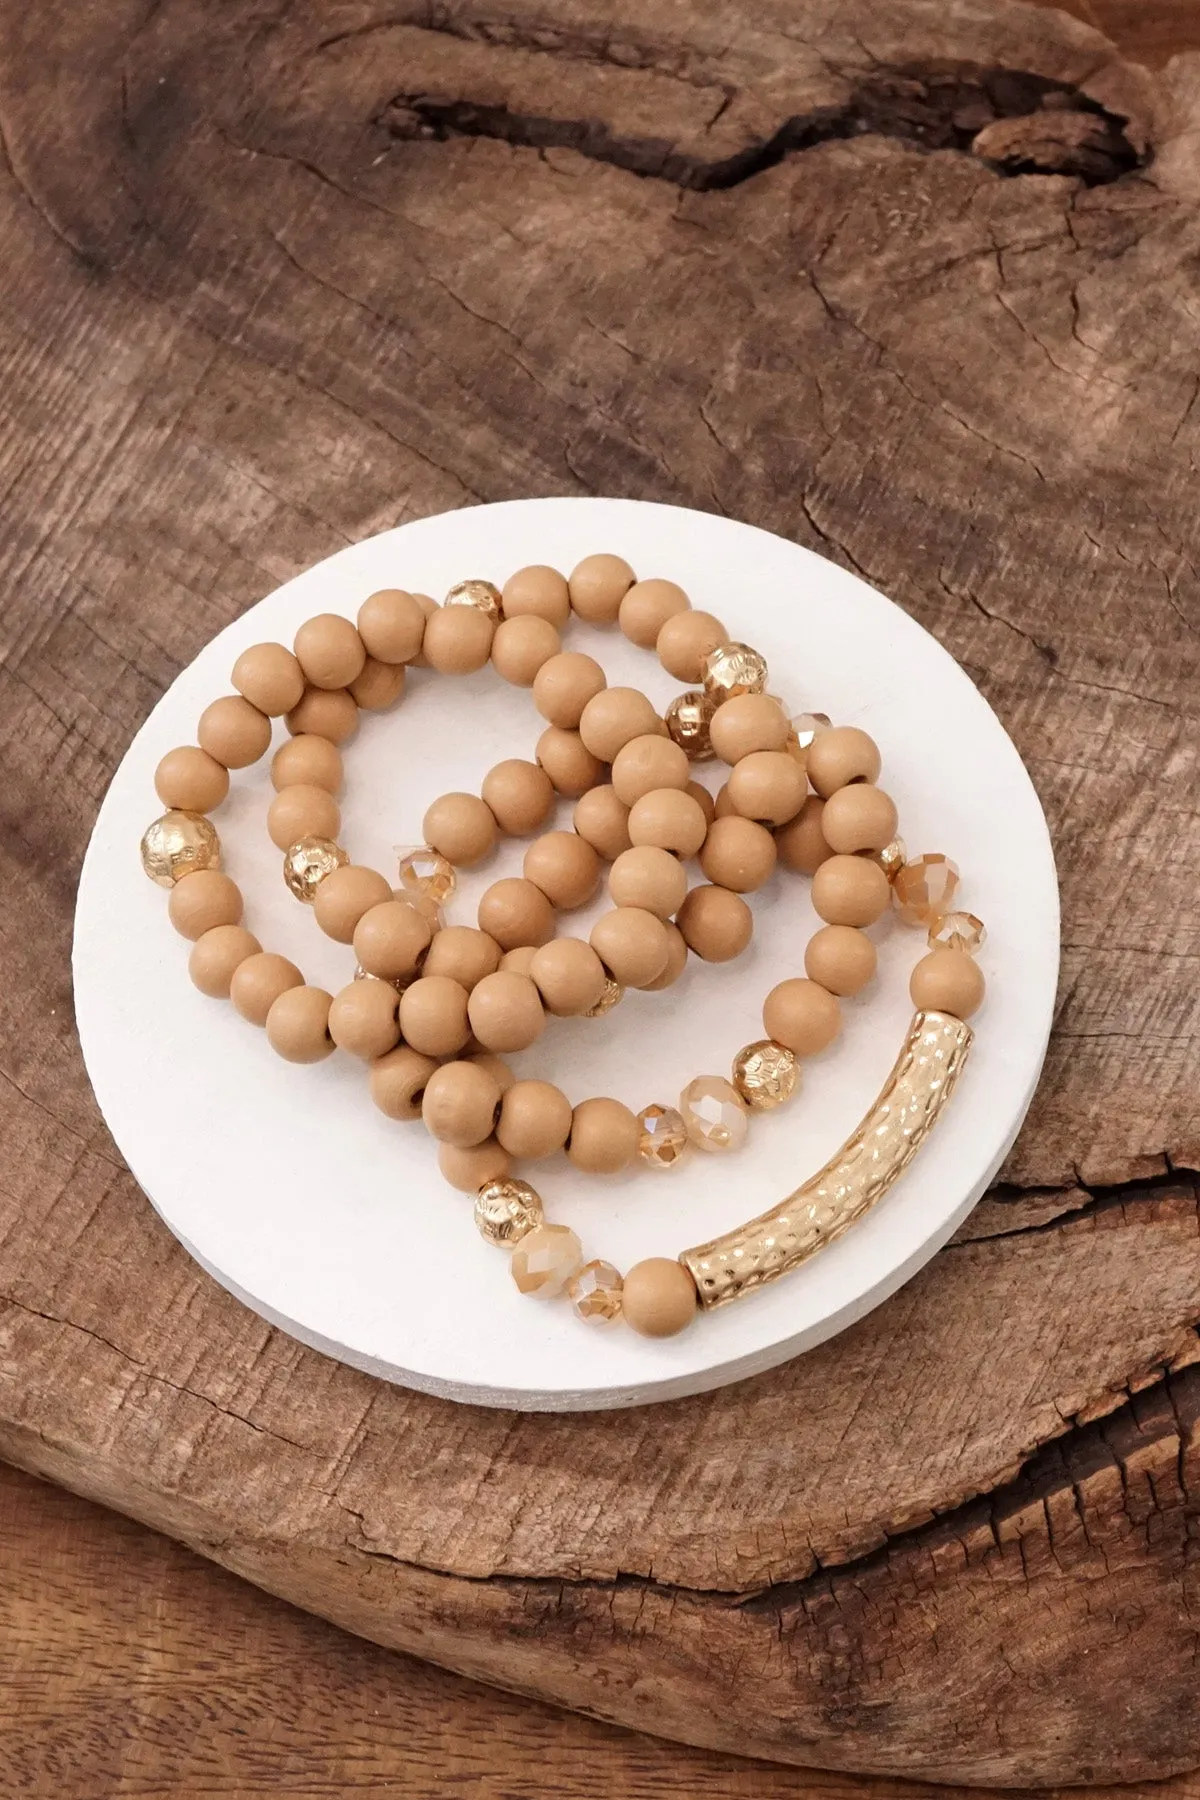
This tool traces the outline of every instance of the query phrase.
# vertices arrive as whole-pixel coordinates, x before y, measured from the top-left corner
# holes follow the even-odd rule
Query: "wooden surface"
[[[103,6],[2,10],[0,228],[8,274],[0,324],[5,496],[0,1068],[0,1451],[164,1529],[255,1581],[380,1642],[628,1725],[825,1768],[1002,1784],[1149,1778],[1200,1762],[1193,1557],[1200,1256],[1197,1109],[1196,529],[1195,66],[1154,81],[1062,15],[1011,5],[756,5],[735,34],[667,6],[473,11]],[[748,516],[858,568],[934,630],[980,682],[1014,735],[1046,802],[1063,873],[1065,978],[1045,1084],[1001,1187],[922,1277],[861,1326],[800,1364],[716,1397],[614,1418],[536,1421],[456,1409],[379,1387],[280,1338],[211,1286],[157,1226],[105,1136],[77,1061],[67,977],[72,885],[98,797],[138,718],[212,630],[284,575],[364,532],[447,504],[568,488],[681,500]]]

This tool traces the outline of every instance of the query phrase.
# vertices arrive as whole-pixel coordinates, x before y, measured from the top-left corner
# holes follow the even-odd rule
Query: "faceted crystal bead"
[[[289,847],[284,856],[283,873],[285,884],[294,897],[306,904],[313,903],[317,888],[327,875],[348,862],[348,853],[333,840],[311,836],[300,839]]]
[[[897,875],[907,860],[907,852],[903,839],[897,836],[892,842],[876,853],[874,858],[883,870],[890,882],[894,882]]]
[[[764,1039],[745,1046],[734,1058],[732,1072],[734,1085],[747,1106],[754,1111],[770,1110],[786,1102],[794,1093],[799,1080],[798,1060],[794,1053],[772,1039]]]
[[[933,922],[928,933],[928,942],[931,949],[943,947],[958,949],[970,954],[977,952],[983,945],[986,939],[986,931],[982,921],[973,914],[963,911],[955,911],[944,914]]]
[[[722,1077],[702,1076],[689,1083],[680,1096],[680,1110],[690,1139],[698,1148],[713,1154],[739,1148],[745,1141],[748,1129],[748,1118],[745,1104],[733,1085]]]
[[[941,853],[929,853],[905,863],[894,876],[892,884],[894,903],[905,924],[928,927],[951,908],[959,880],[958,868]]]
[[[513,1279],[522,1293],[548,1298],[560,1295],[580,1268],[582,1257],[580,1241],[574,1232],[564,1225],[541,1223],[522,1236],[513,1253],[511,1267]]]
[[[613,1009],[624,997],[626,989],[611,977],[607,976],[601,998],[583,1016],[589,1018],[597,1018],[603,1016]]]
[[[151,824],[141,838],[140,853],[144,872],[158,885],[170,889],[183,877],[195,871],[220,868],[221,856],[218,834],[206,815],[173,808]]]
[[[471,579],[456,584],[446,594],[444,604],[448,606],[461,605],[470,606],[482,611],[494,621],[498,622],[502,615],[502,598],[499,589],[491,582],[480,579]]]
[[[761,654],[748,645],[740,643],[727,643],[712,651],[704,661],[703,691],[717,704],[729,699],[751,693],[764,693],[768,678],[768,666]]]
[[[427,846],[422,846],[399,854],[398,874],[400,887],[404,890],[404,897],[414,901],[419,896],[426,898],[436,907],[444,906],[454,894],[456,886],[456,870],[446,858]]]
[[[500,1178],[486,1183],[478,1190],[474,1210],[475,1224],[485,1240],[500,1247],[511,1247],[541,1225],[543,1217],[541,1200],[535,1189],[526,1182],[513,1178]]]
[[[821,731],[829,728],[832,720],[826,715],[814,712],[800,712],[790,716],[790,728],[785,747],[793,756],[802,761],[815,736]]]
[[[674,743],[681,747],[692,761],[710,760],[713,756],[710,735],[710,724],[715,707],[707,696],[699,690],[688,690],[678,696],[670,703],[664,716],[668,734]]]
[[[680,1111],[652,1103],[636,1115],[640,1130],[638,1153],[641,1160],[656,1170],[668,1170],[677,1166],[684,1157],[689,1146],[687,1128]]]
[[[585,1264],[567,1285],[567,1293],[577,1317],[591,1324],[602,1325],[616,1320],[620,1316],[622,1299],[622,1278],[618,1270],[607,1261],[595,1260]]]

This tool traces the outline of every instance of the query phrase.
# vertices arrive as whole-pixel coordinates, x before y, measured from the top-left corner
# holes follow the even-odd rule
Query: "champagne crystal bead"
[[[959,883],[959,872],[955,864],[941,853],[929,853],[905,863],[892,879],[893,900],[905,924],[928,927],[950,909]]]
[[[602,1260],[594,1260],[585,1264],[568,1283],[566,1291],[576,1315],[587,1323],[601,1325],[613,1322],[620,1316],[622,1299],[622,1277],[614,1265]]]
[[[286,885],[295,898],[306,904],[312,904],[319,884],[334,870],[348,863],[348,851],[332,840],[314,836],[310,836],[298,840],[286,850],[283,862],[283,877]]]
[[[506,1177],[485,1183],[478,1191],[474,1208],[474,1217],[477,1228],[486,1241],[496,1246],[511,1248],[543,1223],[542,1202],[535,1189],[525,1182],[514,1178]]]
[[[652,1103],[636,1115],[639,1127],[638,1154],[640,1159],[652,1168],[663,1171],[675,1168],[685,1158],[689,1145],[687,1127],[680,1111]]]
[[[705,693],[716,703],[747,694],[765,692],[768,678],[767,662],[760,653],[746,644],[733,642],[720,646],[705,658],[703,684]]]
[[[791,715],[789,722],[789,732],[785,748],[799,760],[803,760],[813,740],[820,731],[830,728],[832,720],[823,713],[805,711]]]
[[[221,860],[219,836],[209,819],[201,814],[173,808],[151,824],[144,833],[140,845],[141,864],[148,877],[161,887],[170,888],[187,875],[203,869],[219,869]]]
[[[469,606],[481,611],[494,622],[499,622],[502,616],[502,597],[499,589],[489,581],[478,579],[469,579],[454,585],[445,596],[444,606]]]
[[[356,964],[352,976],[353,981],[372,980],[381,980],[385,978],[375,976],[365,969],[360,964]],[[415,977],[408,978],[398,977],[389,981],[388,985],[392,986],[396,992],[402,994]]]
[[[933,921],[928,934],[928,943],[931,950],[943,947],[961,950],[969,954],[974,954],[981,948],[986,940],[986,932],[983,922],[973,914],[963,911],[953,911],[942,915]]]
[[[690,1140],[699,1148],[710,1153],[720,1153],[740,1148],[745,1141],[748,1130],[748,1117],[745,1103],[733,1085],[726,1079],[713,1076],[702,1076],[693,1080],[683,1091],[680,1098],[680,1109]]]
[[[712,760],[714,754],[711,743],[710,726],[715,706],[701,690],[688,690],[676,697],[669,705],[664,716],[668,734],[672,741],[685,751],[690,761]]]
[[[799,1081],[798,1059],[793,1052],[772,1039],[763,1039],[745,1046],[734,1058],[732,1068],[733,1083],[744,1102],[753,1111],[768,1111],[792,1098]]]
[[[455,893],[457,878],[455,869],[448,859],[426,845],[399,852],[398,881],[407,898],[425,897],[438,907],[444,906]]]
[[[599,1000],[582,1015],[587,1018],[598,1018],[609,1012],[624,998],[626,988],[610,976],[606,977],[604,989]]]
[[[894,883],[896,877],[907,861],[907,850],[903,839],[897,836],[886,846],[875,854],[874,858],[882,868],[890,881]]]
[[[513,1279],[521,1292],[541,1298],[551,1298],[560,1294],[579,1271],[583,1259],[580,1241],[574,1231],[562,1225],[540,1223],[523,1235],[514,1250],[510,1267]]]

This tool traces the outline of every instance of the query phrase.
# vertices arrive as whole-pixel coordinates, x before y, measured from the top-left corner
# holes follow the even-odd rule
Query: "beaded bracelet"
[[[619,557],[589,556],[567,578],[541,565],[518,571],[500,590],[482,579],[457,584],[439,608],[429,597],[386,589],[365,600],[356,623],[328,613],[302,625],[293,646],[257,645],[236,660],[232,693],[204,710],[194,744],[168,752],[156,769],[155,788],[169,811],[146,830],[140,851],[147,874],[171,890],[170,919],[193,944],[188,970],[202,993],[228,998],[286,1060],[315,1063],[339,1048],[367,1061],[372,1099],[392,1119],[421,1119],[440,1145],[439,1163],[450,1184],[475,1196],[475,1222],[486,1240],[509,1249],[517,1287],[544,1297],[566,1292],[580,1318],[670,1336],[696,1315],[778,1277],[847,1229],[895,1180],[931,1129],[963,1066],[984,981],[972,957],[985,935],[977,918],[951,909],[959,873],[942,855],[906,860],[893,801],[877,786],[880,752],[867,734],[811,713],[791,716],[767,690],[767,663],[667,580],[639,580]],[[840,999],[858,994],[875,973],[876,950],[866,931],[889,906],[928,931],[929,950],[909,982],[917,1013],[892,1076],[860,1127],[819,1174],[769,1213],[709,1243],[620,1272],[602,1260],[585,1261],[576,1233],[546,1221],[537,1190],[511,1174],[512,1159],[540,1159],[561,1149],[586,1172],[613,1173],[637,1159],[658,1170],[678,1167],[691,1147],[722,1153],[744,1142],[751,1114],[783,1104],[797,1089],[799,1058],[822,1051],[840,1031]],[[778,983],[763,1006],[765,1036],[735,1054],[730,1077],[698,1076],[673,1107],[654,1102],[638,1113],[605,1096],[573,1104],[553,1083],[515,1077],[501,1056],[531,1048],[552,1016],[604,1016],[631,986],[656,992],[679,978],[690,952],[712,962],[740,955],[753,930],[745,894],[760,888],[778,866],[811,877],[813,907],[824,922],[805,950],[805,976]],[[351,860],[338,841],[342,752],[362,710],[383,710],[402,698],[410,666],[463,675],[491,663],[506,681],[529,688],[546,725],[532,761],[509,759],[490,772],[479,795],[447,794],[425,811],[423,844],[401,854],[396,884]],[[208,816],[228,794],[229,774],[266,754],[278,715],[292,735],[273,757],[268,832],[284,854],[284,881],[329,937],[354,948],[354,976],[336,996],[308,985],[290,960],[266,952],[242,924],[242,894],[220,867],[220,843]],[[609,687],[599,663],[560,644],[571,613],[596,625],[613,623],[689,687],[660,715],[636,689]],[[534,837],[561,796],[575,799],[574,830],[535,837],[519,877],[498,880],[481,897],[477,928],[444,925],[458,869],[482,863],[502,836]],[[606,860],[612,906],[585,939],[556,935],[556,914],[592,901]],[[691,777],[693,762],[725,760],[730,777],[715,799]],[[685,863],[695,855],[706,881],[689,889]]]

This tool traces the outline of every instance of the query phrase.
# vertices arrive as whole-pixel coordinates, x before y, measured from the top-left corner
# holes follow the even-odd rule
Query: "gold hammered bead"
[[[481,611],[494,622],[499,622],[502,616],[502,597],[499,589],[492,582],[481,579],[469,579],[453,585],[445,596],[444,606],[469,606]]]
[[[736,642],[722,645],[710,653],[704,663],[703,689],[705,693],[715,704],[747,694],[765,692],[768,679],[768,668],[765,658],[750,646]]]
[[[715,703],[699,690],[688,690],[676,697],[667,708],[664,719],[670,739],[685,752],[691,762],[712,760],[714,753],[711,742],[710,729]]]
[[[318,887],[325,877],[349,861],[347,850],[331,839],[309,836],[300,839],[286,850],[283,861],[283,876],[285,884],[295,898],[306,904],[312,904]]]
[[[474,1219],[481,1236],[488,1242],[501,1248],[511,1248],[530,1232],[543,1223],[543,1212],[541,1198],[533,1187],[521,1180],[507,1177],[485,1183],[477,1192],[474,1209]]]
[[[626,991],[625,987],[610,976],[606,978],[604,989],[599,1000],[582,1015],[587,1018],[598,1018],[610,1012],[624,997]]]
[[[753,1111],[768,1111],[786,1102],[795,1092],[799,1079],[798,1059],[793,1052],[772,1039],[763,1039],[743,1047],[734,1058],[731,1071],[733,1083],[746,1105]]]
[[[142,866],[148,877],[161,887],[172,888],[180,879],[199,870],[219,869],[221,860],[220,841],[216,830],[205,815],[173,808],[153,822],[144,833],[140,845]]]

